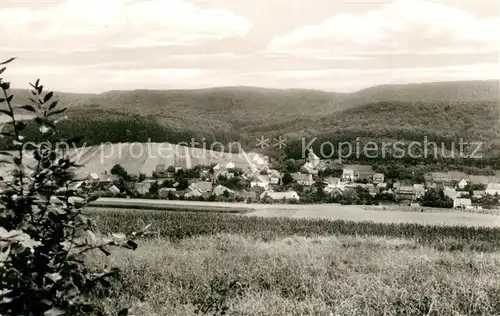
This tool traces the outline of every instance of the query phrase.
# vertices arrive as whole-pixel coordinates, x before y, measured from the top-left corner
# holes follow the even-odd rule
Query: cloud
[[[253,26],[248,19],[230,11],[219,9],[204,9],[182,0],[140,0],[136,1],[114,0],[69,0],[45,9],[35,10],[11,8],[0,9],[0,30],[2,34],[2,50],[9,50],[78,50],[82,51],[113,47],[143,47],[189,45],[203,41],[245,36]]]
[[[327,56],[420,53],[425,54],[448,53],[468,53],[480,51],[500,51],[500,39],[498,35],[500,28],[500,18],[479,18],[466,11],[439,3],[422,0],[396,0],[375,10],[359,14],[339,14],[325,20],[319,24],[299,27],[289,33],[278,36],[272,39],[266,50],[267,54],[287,54]]]
[[[212,76],[217,75],[222,71],[215,69],[181,68],[166,68],[160,67],[136,69],[110,69],[85,65],[79,66],[35,66],[28,64],[19,64],[14,61],[4,74],[12,83],[12,87],[23,89],[29,88],[29,82],[33,82],[38,78],[40,78],[44,86],[52,90],[64,92],[91,93],[99,93],[111,90],[156,89],[179,89],[198,88],[200,83],[204,86],[203,82],[209,83]]]

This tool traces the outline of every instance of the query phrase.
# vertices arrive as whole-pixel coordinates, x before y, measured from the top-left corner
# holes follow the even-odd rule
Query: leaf
[[[4,151],[0,151],[0,155],[11,156],[13,156],[12,153],[11,153]]]
[[[99,247],[99,251],[100,250],[107,256],[111,255],[111,253],[103,247]]]
[[[95,193],[96,194],[93,194],[87,198],[87,203],[89,203],[95,201],[100,197],[99,194]]]
[[[7,97],[7,102],[9,102],[10,103],[14,97],[14,95],[11,95]]]
[[[0,76],[6,69],[6,67],[4,67],[0,69]]]
[[[22,147],[23,145],[23,143],[16,140],[13,140],[13,145],[16,146]]]
[[[19,122],[16,122],[15,128],[19,131],[21,131],[25,129],[26,125],[26,123],[22,121],[17,121]]]
[[[49,92],[45,95],[43,103],[45,103],[49,101],[52,97],[53,96],[53,92],[51,92],[53,91]]]
[[[57,99],[56,101],[53,101],[50,105],[48,109],[49,111],[53,109],[58,103]]]
[[[9,110],[0,109],[0,113],[3,113],[11,117],[13,117],[13,113]]]
[[[8,90],[10,87],[10,82],[3,82],[0,84],[0,88],[5,89],[3,90]]]
[[[35,83],[35,88],[39,86],[40,79],[37,79]]]
[[[39,85],[41,86],[37,86],[36,91],[37,89],[38,94],[42,94],[43,90],[43,85]]]
[[[55,283],[61,279],[62,279],[62,276],[58,273],[51,273],[46,275],[49,279]]]
[[[46,120],[45,119],[44,124],[53,129],[57,129],[56,128],[53,122],[49,121],[50,120]]]
[[[93,244],[95,244],[97,240],[97,239],[96,235],[92,232],[93,231],[87,230],[87,233],[90,239],[90,243]]]
[[[33,112],[36,112],[35,108],[33,106],[29,105],[23,105],[25,106],[21,106],[18,108]]]
[[[4,65],[9,63],[16,59],[16,57],[12,57],[14,58],[11,58],[5,61],[0,63],[0,65]]]
[[[68,109],[66,108],[65,108],[51,112],[49,112],[47,116],[57,115],[58,114],[62,113]]]
[[[131,240],[128,240],[126,244],[130,249],[134,250],[138,248],[138,244],[135,242]]]
[[[118,316],[127,316],[129,312],[128,309],[129,308],[125,308],[123,309],[118,312]]]
[[[44,313],[44,316],[59,316],[67,314],[65,313],[67,312],[63,310],[56,307],[54,307]]]
[[[117,239],[125,239],[126,237],[126,235],[122,233],[112,233],[112,236]]]
[[[0,98],[0,103],[2,103],[6,101],[6,99],[4,98]]]

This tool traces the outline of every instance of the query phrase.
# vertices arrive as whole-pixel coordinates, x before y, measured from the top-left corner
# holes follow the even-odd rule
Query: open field
[[[133,315],[142,316],[163,315],[202,315],[194,313],[197,307],[210,305],[211,300],[220,299],[229,308],[227,315],[434,315],[498,315],[500,311],[500,253],[500,229],[487,228],[423,226],[414,224],[390,224],[280,218],[251,217],[227,214],[89,209],[88,213],[95,218],[100,231],[131,231],[141,221],[160,229],[160,235],[144,240],[136,251],[119,250],[107,259],[97,253],[89,259],[97,265],[110,263],[123,269],[123,278],[115,281],[112,292],[98,294],[110,299],[103,302],[103,309],[116,310],[119,304],[138,306]],[[227,296],[220,294],[229,289]]]
[[[138,143],[124,143],[114,144],[106,143],[96,146],[85,146],[78,148],[70,148],[68,151],[70,158],[84,167],[77,169],[77,174],[84,177],[91,173],[103,174],[106,170],[108,173],[115,164],[120,164],[131,174],[137,174],[141,173],[151,176],[157,165],[163,164],[165,167],[172,166],[191,168],[197,165],[225,164],[230,161],[237,167],[245,170],[250,167],[250,163],[265,163],[264,156],[256,153],[231,153],[209,150],[211,148],[200,148],[190,147],[169,143],[157,143],[153,142],[147,143]],[[27,153],[26,158],[27,164],[34,164],[35,162],[32,153]],[[0,174],[5,173],[10,167],[9,165],[0,166]],[[234,149],[239,148],[234,145]]]
[[[491,214],[484,214],[443,209],[439,210],[431,210],[424,212],[409,212],[408,208],[402,207],[400,209],[392,207],[386,210],[381,207],[371,207],[352,205],[326,204],[306,205],[280,204],[251,204],[216,202],[177,201],[161,200],[135,199],[109,198],[102,198],[92,203],[93,206],[162,209],[195,209],[236,211],[247,210],[254,210],[245,214],[249,216],[274,217],[309,218],[356,221],[369,221],[391,223],[415,223],[425,225],[429,224],[436,225],[449,225],[453,226],[460,225],[494,227],[500,227],[500,215],[492,211]]]

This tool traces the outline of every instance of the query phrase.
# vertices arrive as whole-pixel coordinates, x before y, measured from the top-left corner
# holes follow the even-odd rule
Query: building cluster
[[[183,166],[167,166],[159,163],[150,175],[135,176],[125,179],[117,173],[113,174],[109,171],[102,174],[91,173],[72,184],[72,189],[81,190],[93,185],[113,196],[130,196],[132,191],[134,197],[150,197],[154,193],[155,198],[166,199],[208,199],[212,197],[237,197],[239,201],[255,201],[262,200],[281,201],[286,200],[300,201],[304,193],[320,189],[328,196],[357,200],[361,188],[372,197],[388,197],[387,202],[411,205],[419,202],[429,190],[436,189],[452,200],[454,208],[472,208],[479,207],[476,201],[488,196],[497,198],[500,194],[500,180],[496,177],[474,176],[459,172],[432,172],[425,175],[423,183],[414,183],[392,179],[387,179],[387,175],[374,171],[371,165],[353,164],[343,164],[338,161],[321,159],[311,151],[298,171],[293,173],[284,172],[272,167],[257,155],[242,164],[227,160],[208,166],[199,165],[188,169]],[[196,167],[196,172],[189,172]]]

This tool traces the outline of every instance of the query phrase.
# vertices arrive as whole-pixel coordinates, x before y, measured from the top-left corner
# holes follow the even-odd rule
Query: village
[[[100,192],[102,197],[112,197],[230,202],[253,203],[292,203],[296,204],[329,203],[368,205],[403,205],[417,208],[422,207],[451,208],[473,210],[496,207],[499,201],[500,189],[500,181],[494,176],[485,176],[469,175],[459,171],[439,172],[431,172],[425,175],[422,184],[407,180],[389,179],[386,174],[374,171],[373,166],[357,164],[345,164],[332,160],[322,160],[311,151],[304,163],[298,168],[297,172],[290,172],[285,168],[260,161],[250,161],[246,164],[225,161],[210,165],[196,165],[191,167],[158,165],[151,174],[130,174],[120,165],[115,165],[112,169],[101,174],[90,173],[76,181],[72,189],[76,191],[92,187]]]

